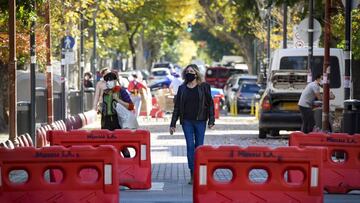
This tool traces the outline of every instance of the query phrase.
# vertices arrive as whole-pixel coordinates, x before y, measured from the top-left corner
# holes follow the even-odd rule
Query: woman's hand
[[[170,127],[170,130],[169,131],[172,136],[173,134],[176,130],[176,128],[174,127]]]
[[[209,130],[210,129],[214,129],[215,127],[214,126],[216,125],[212,124],[214,125],[208,125]]]
[[[118,102],[122,101],[119,99],[119,95],[115,93],[113,94],[112,95],[113,99]]]

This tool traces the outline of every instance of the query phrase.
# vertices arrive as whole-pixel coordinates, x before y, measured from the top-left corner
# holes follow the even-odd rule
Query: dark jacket
[[[199,109],[197,113],[197,120],[208,120],[208,125],[214,125],[215,123],[214,110],[214,105],[211,93],[210,85],[206,83],[200,83],[199,86],[198,90],[199,96]],[[171,121],[170,127],[175,127],[178,119],[180,116],[180,124],[184,123],[183,122],[183,118],[184,110],[186,108],[184,99],[184,92],[186,89],[186,84],[182,84],[179,88],[177,94]]]

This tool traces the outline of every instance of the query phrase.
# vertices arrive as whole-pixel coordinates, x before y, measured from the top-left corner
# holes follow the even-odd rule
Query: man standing
[[[302,124],[301,131],[305,133],[307,133],[312,132],[315,125],[314,114],[312,109],[313,103],[315,99],[322,100],[320,92],[320,82],[322,79],[322,74],[317,74],[314,81],[309,83],[305,88],[301,95],[300,99],[298,103],[301,114],[302,120]]]

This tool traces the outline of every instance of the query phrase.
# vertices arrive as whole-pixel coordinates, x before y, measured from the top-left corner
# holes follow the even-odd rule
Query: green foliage
[[[222,39],[215,36],[207,30],[204,26],[199,23],[198,23],[193,26],[193,32],[191,36],[191,39],[195,41],[200,43],[201,50],[207,54],[212,60],[219,61],[222,57],[224,55],[231,55],[234,51],[234,44],[230,43],[231,42]],[[206,42],[205,44],[203,43]]]
[[[352,47],[353,59],[358,60],[360,60],[360,13],[360,9],[356,9],[352,11]],[[341,12],[331,18],[332,22],[338,22],[331,25],[333,25],[332,30],[332,32],[334,36],[338,41],[337,47],[340,48],[344,49],[345,47],[345,21],[343,12]]]

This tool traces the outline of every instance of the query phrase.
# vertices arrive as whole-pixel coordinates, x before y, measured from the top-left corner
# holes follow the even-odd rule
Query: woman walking
[[[211,95],[210,85],[202,81],[202,76],[197,65],[191,64],[186,67],[183,72],[182,75],[184,82],[178,89],[170,126],[170,134],[174,133],[176,129],[176,122],[180,117],[180,123],[182,126],[186,141],[188,165],[191,174],[191,178],[188,184],[192,184],[193,180],[194,162],[194,152],[197,147],[203,145],[206,127],[206,122],[208,121],[207,125],[211,129],[215,125],[214,108],[214,104]]]

